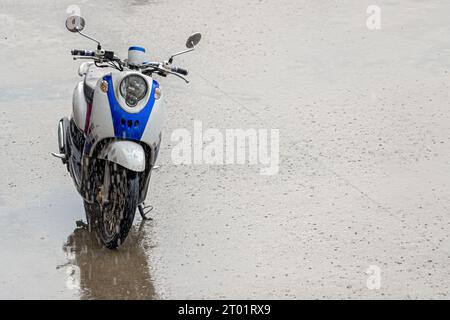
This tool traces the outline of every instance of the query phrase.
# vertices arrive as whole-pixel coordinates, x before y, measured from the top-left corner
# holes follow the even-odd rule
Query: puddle
[[[82,228],[77,228],[68,238],[63,248],[69,263],[62,267],[66,269],[68,287],[79,289],[80,299],[151,299],[155,297],[154,289],[151,280],[145,252],[143,221],[139,226],[134,225],[124,245],[118,250],[110,250],[105,248],[97,239],[95,235]]]
[[[0,227],[3,231],[0,235],[0,252],[2,256],[0,267],[0,299],[120,299],[150,299],[155,296],[146,255],[145,228],[136,221],[125,244],[118,250],[107,250],[85,229],[76,228],[76,221],[85,218],[84,210],[81,199],[73,189],[63,189],[42,196],[37,203],[23,204],[23,207],[0,207]]]

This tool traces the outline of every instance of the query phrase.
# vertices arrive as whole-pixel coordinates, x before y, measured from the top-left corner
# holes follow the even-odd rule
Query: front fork
[[[110,193],[111,183],[111,164],[107,161],[101,161],[104,162],[103,181],[102,185],[96,187],[97,192],[96,193],[96,200],[100,205],[101,208],[104,208],[109,205],[110,201],[109,197]],[[143,202],[138,205],[138,210],[143,220],[153,220],[148,214],[153,210],[153,206],[147,205]],[[99,179],[96,180],[99,181]],[[112,164],[115,165],[117,164]]]
[[[102,185],[98,187],[98,191],[96,195],[96,199],[99,204],[103,208],[109,204],[109,198],[111,182],[111,174],[110,165],[106,160],[105,162],[103,174],[103,181]]]

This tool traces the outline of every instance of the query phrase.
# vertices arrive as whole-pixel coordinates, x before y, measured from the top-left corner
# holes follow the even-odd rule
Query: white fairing
[[[130,170],[137,172],[141,172],[145,170],[145,155],[144,150],[141,145],[135,142],[129,141],[114,141],[109,144],[99,153],[98,158],[116,163]]]
[[[78,72],[79,76],[83,76],[87,73],[89,69],[94,63],[89,61],[90,62],[85,62],[80,65],[78,69]]]
[[[115,137],[114,125],[108,98],[107,93],[103,92],[100,88],[101,81],[97,78],[88,132],[87,136],[88,148],[84,151],[91,157],[97,143],[107,138],[112,138],[121,139],[121,137]],[[162,98],[155,101],[141,137],[140,141],[148,145],[153,148],[159,144],[161,135],[162,126],[165,119],[165,111],[161,102]],[[153,81],[151,77],[141,75],[146,79],[149,89],[147,95],[133,108],[129,108],[126,104],[124,99],[119,93],[119,86],[122,79],[126,76],[133,72],[119,72],[105,72],[112,75],[112,81],[114,88],[115,98],[123,110],[131,114],[141,111],[145,106],[150,98]]]
[[[73,102],[72,116],[74,121],[76,125],[80,130],[84,131],[86,118],[87,105],[83,90],[83,83],[82,81],[77,84],[77,85],[74,90],[72,104]]]
[[[85,73],[85,80],[84,80],[87,85],[92,88],[96,88],[98,82],[105,74],[110,72],[114,70],[115,69],[109,68],[99,68],[94,65],[90,64],[89,66],[88,64],[87,70]]]
[[[89,130],[87,136],[87,140],[92,142],[94,147],[97,143],[103,139],[108,138],[113,138],[115,137],[112,117],[108,99],[107,94],[101,91],[99,87],[100,85],[98,82],[95,90],[90,119]],[[88,154],[91,155],[93,147]]]

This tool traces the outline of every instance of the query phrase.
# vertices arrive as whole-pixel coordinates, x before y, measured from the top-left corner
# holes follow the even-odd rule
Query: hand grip
[[[71,50],[71,54],[73,55],[84,56],[95,56],[95,52],[89,50],[85,50],[73,49],[75,50]]]
[[[176,67],[175,66],[171,68],[171,71],[177,73],[187,76],[188,74],[188,70],[182,68]]]

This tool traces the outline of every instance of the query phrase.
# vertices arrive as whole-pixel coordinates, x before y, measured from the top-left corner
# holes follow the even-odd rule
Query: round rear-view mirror
[[[66,28],[71,32],[80,32],[84,29],[85,25],[85,21],[84,18],[78,15],[70,15],[66,20]]]
[[[201,34],[199,33],[194,33],[187,39],[186,43],[186,47],[188,48],[192,48],[194,47],[200,42],[201,38]]]

